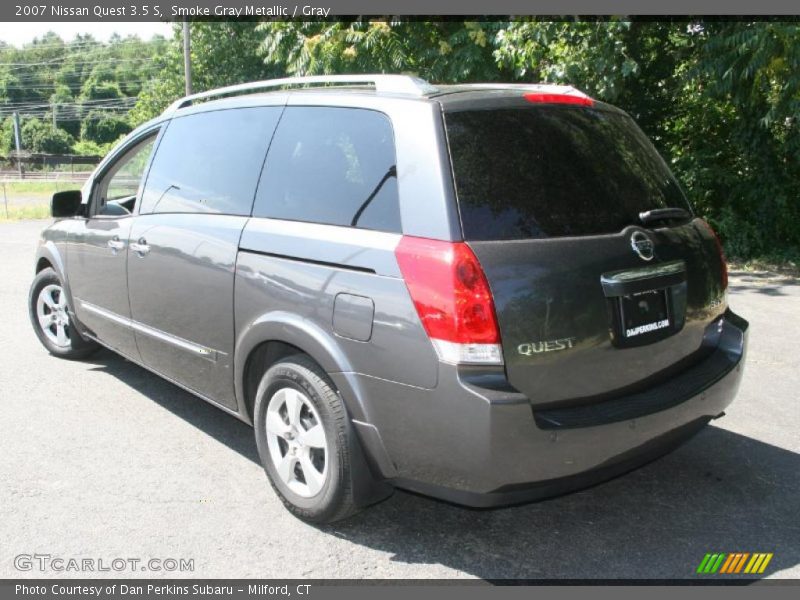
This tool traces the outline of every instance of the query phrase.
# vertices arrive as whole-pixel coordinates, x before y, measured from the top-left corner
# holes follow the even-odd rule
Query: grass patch
[[[0,206],[0,222],[23,220],[43,219],[50,218],[50,205],[42,204],[40,205],[9,206],[6,213],[5,207]]]
[[[5,187],[6,196],[9,198],[14,195],[22,195],[49,196],[59,191],[80,189],[83,184],[69,181],[6,181],[0,183],[0,194]]]

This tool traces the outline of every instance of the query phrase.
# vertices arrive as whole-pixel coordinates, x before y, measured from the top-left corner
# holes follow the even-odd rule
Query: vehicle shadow
[[[774,552],[765,575],[796,566],[800,560],[800,458],[798,454],[712,425],[674,452],[634,472],[586,490],[542,502],[495,510],[471,510],[400,491],[384,502],[322,530],[353,542],[391,555],[391,560],[411,564],[439,564],[482,579],[701,579],[719,581],[723,575],[695,575],[696,568],[707,552]],[[155,402],[248,459],[258,463],[252,428],[116,355],[104,351],[96,356],[96,367],[115,376]]]

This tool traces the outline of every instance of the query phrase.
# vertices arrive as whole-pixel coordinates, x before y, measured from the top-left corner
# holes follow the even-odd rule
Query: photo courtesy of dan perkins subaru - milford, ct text
[[[100,598],[104,595],[137,596],[229,596],[237,592],[242,593],[246,590],[242,587],[236,587],[229,585],[195,584],[190,585],[174,584],[157,585],[152,583],[142,584],[100,584],[94,585],[57,583],[49,585],[29,584],[15,584],[15,594],[19,596],[45,596],[49,593],[54,596],[84,596]],[[306,596],[310,594],[311,584],[291,584],[276,585],[260,584],[249,584],[246,588],[248,595],[273,596],[290,596],[294,593],[300,596]]]

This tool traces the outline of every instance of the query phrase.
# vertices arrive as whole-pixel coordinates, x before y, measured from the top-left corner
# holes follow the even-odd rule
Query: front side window
[[[98,183],[95,203],[94,214],[110,216],[118,216],[132,213],[135,204],[137,193],[152,152],[156,138],[156,131],[145,139],[136,143],[133,147],[126,151],[122,155],[101,178]]]
[[[130,154],[125,157],[119,167],[110,179],[108,186],[107,200],[115,200],[136,195],[155,141],[155,136],[151,136],[135,148]]]
[[[284,112],[272,143],[258,190],[253,212],[254,216],[328,224],[394,232],[401,232],[393,132],[388,118],[381,113],[361,109],[318,107],[290,107]]]
[[[171,121],[159,144],[143,193],[141,213],[213,213],[235,215],[250,215],[256,187],[269,142],[281,112],[281,107],[253,107],[204,112],[176,118]]]

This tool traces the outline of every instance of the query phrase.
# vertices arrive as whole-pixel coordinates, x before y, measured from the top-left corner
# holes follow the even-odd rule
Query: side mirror
[[[72,190],[68,191],[63,191],[55,193],[52,197],[51,204],[51,215],[55,218],[66,218],[78,215],[81,209],[82,196],[80,190]]]

